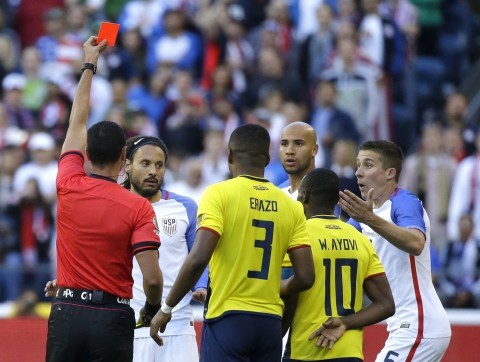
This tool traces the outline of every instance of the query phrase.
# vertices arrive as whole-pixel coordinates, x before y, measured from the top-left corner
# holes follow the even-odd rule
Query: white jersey
[[[298,189],[292,193],[291,191],[291,187],[288,181],[288,186],[282,187],[282,186],[286,184],[284,183],[280,185],[281,190],[285,192],[289,197],[296,201],[297,201],[298,193]]]
[[[384,203],[380,208],[373,210],[376,215],[400,227],[420,229],[426,236],[425,246],[420,256],[413,256],[399,249],[389,242],[366,225],[351,219],[349,223],[353,225],[371,240],[385,268],[386,274],[390,284],[395,303],[396,311],[394,315],[387,319],[387,329],[390,333],[400,328],[408,330],[418,338],[439,338],[451,336],[451,330],[447,315],[434,288],[432,281],[430,253],[430,222],[421,202],[416,196],[404,189],[397,188],[392,194],[389,200]]]
[[[168,295],[179,272],[181,267],[193,245],[195,238],[197,205],[192,199],[163,190],[161,200],[152,204],[155,212],[160,234],[161,246],[159,250],[159,264],[163,274],[163,284],[162,303]],[[191,297],[191,291],[176,305],[172,312],[172,319],[168,324],[162,336],[189,334],[195,335],[193,313],[190,305]],[[138,263],[134,257],[132,275],[134,280],[133,291],[133,298],[130,305],[135,311],[136,320],[138,320],[140,310],[144,306],[146,299],[143,288],[143,277]],[[142,337],[150,337],[150,328],[137,328],[135,332],[135,338]],[[207,288],[207,276],[205,271],[194,289]]]

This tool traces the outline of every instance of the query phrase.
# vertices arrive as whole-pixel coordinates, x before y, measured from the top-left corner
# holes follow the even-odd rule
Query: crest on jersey
[[[152,221],[154,226],[154,230],[152,231],[158,236],[160,234],[158,224],[158,222],[155,216],[154,216]]]
[[[171,236],[172,236],[176,233],[177,229],[177,219],[175,218],[162,218],[162,223],[163,231],[166,235]]]

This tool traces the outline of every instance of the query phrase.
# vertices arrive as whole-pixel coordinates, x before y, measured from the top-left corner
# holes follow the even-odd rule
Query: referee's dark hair
[[[165,158],[165,164],[167,163],[168,157],[168,150],[165,144],[161,139],[157,137],[147,136],[135,136],[130,138],[126,142],[126,158],[132,163],[135,154],[138,149],[146,145],[152,145],[158,147],[163,151]],[[127,173],[124,181],[122,182],[122,186],[130,190],[131,184],[130,177],[128,173]]]
[[[269,148],[270,150],[270,137],[268,131],[262,126],[254,124],[245,124],[235,129],[232,133],[228,145],[229,153],[231,152],[234,156],[237,162],[244,165],[259,168],[263,168],[267,166],[270,161]]]
[[[332,212],[339,200],[339,179],[336,173],[330,169],[322,168],[318,168],[309,172],[302,180],[299,190],[299,194],[303,191],[305,191],[305,195],[301,195],[307,198],[307,201],[313,205],[322,205],[323,208],[331,210]]]
[[[118,124],[110,121],[102,121],[97,123],[88,129],[87,134],[87,148],[88,156],[92,164],[98,167],[103,168],[118,161],[122,155],[122,151],[126,144],[126,139],[124,131]]]

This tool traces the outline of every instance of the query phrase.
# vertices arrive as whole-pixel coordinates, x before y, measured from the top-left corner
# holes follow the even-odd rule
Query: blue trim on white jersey
[[[424,211],[422,203],[417,196],[405,189],[400,188],[396,188],[390,197],[392,203],[391,208],[391,218],[395,225],[406,228],[413,228],[421,230],[426,235],[426,228],[424,218]]]
[[[191,250],[195,241],[196,231],[196,220],[198,207],[194,200],[186,196],[181,195],[171,192],[167,190],[162,190],[162,199],[172,199],[177,201],[181,203],[185,208],[188,216],[189,224],[185,235],[188,250],[189,254]],[[194,290],[201,289],[206,289],[208,281],[208,265],[195,285]]]

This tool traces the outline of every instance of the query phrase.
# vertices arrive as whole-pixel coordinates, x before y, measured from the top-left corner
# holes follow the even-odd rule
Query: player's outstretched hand
[[[340,207],[351,217],[359,222],[366,223],[368,224],[368,221],[371,215],[373,215],[373,194],[374,190],[373,188],[368,191],[367,200],[364,200],[356,195],[352,192],[348,190],[340,191],[339,194],[340,197],[339,202]]]
[[[335,342],[339,340],[346,330],[346,326],[340,318],[330,317],[324,322],[320,328],[316,330],[309,336],[309,341],[317,338],[316,345],[318,347],[324,348],[328,346],[331,350]]]
[[[163,333],[165,331],[166,327],[166,326],[171,319],[172,316],[171,313],[167,314],[163,313],[160,309],[152,320],[150,326],[150,335],[159,346],[163,346],[163,342],[162,338],[158,335],[159,332]]]
[[[51,281],[49,281],[47,282],[45,288],[44,287],[45,297],[55,297],[57,292],[58,287],[57,284],[57,280],[55,279]]]
[[[207,290],[203,288],[200,288],[198,289],[192,293],[192,299],[193,299],[203,304],[205,303],[207,295]]]
[[[98,45],[97,42],[97,37],[95,36],[90,36],[88,40],[83,44],[84,57],[84,61],[87,63],[91,63],[96,65],[99,57],[99,54],[105,49],[107,45],[107,41],[106,40],[102,40]]]

